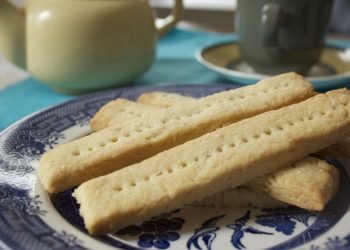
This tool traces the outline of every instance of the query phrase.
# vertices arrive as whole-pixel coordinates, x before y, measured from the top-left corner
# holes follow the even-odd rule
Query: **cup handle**
[[[183,0],[174,0],[174,5],[172,9],[172,13],[168,16],[164,18],[157,18],[155,21],[155,23],[158,35],[160,37],[164,35],[173,28],[176,24],[181,18],[183,10]]]
[[[268,46],[275,47],[278,45],[278,25],[280,24],[281,20],[282,13],[282,9],[279,5],[275,4],[267,4],[263,6],[262,13],[262,27],[263,41],[264,45]]]

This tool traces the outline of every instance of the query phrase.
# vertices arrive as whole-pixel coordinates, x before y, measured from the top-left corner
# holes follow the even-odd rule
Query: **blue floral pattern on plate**
[[[158,249],[166,249],[170,247],[171,242],[179,239],[180,235],[176,231],[180,230],[185,221],[184,219],[178,217],[174,217],[170,218],[172,214],[180,211],[180,209],[167,213],[164,213],[158,216],[154,217],[150,220],[144,222],[140,225],[132,225],[128,227],[122,229],[117,232],[118,235],[128,235],[135,236],[140,234],[138,244],[140,247],[149,248],[154,247]]]
[[[208,219],[202,223],[201,227],[197,229],[195,229],[195,232],[187,242],[187,248],[190,249],[196,249],[200,250],[203,249],[199,242],[202,241],[206,250],[211,250],[212,244],[216,237],[216,232],[221,228],[216,226],[217,222],[226,215],[220,215]]]
[[[313,245],[311,245],[310,250],[346,250],[350,249],[350,234],[349,234],[342,238],[341,238],[337,236],[332,238],[328,238],[323,244],[317,246]]]
[[[331,160],[342,172],[341,177],[340,191],[323,212],[315,213],[292,207],[283,209],[261,210],[252,208],[248,210],[232,209],[206,209],[187,206],[179,210],[163,214],[137,225],[133,225],[123,229],[119,233],[98,237],[91,237],[87,235],[82,219],[79,215],[79,207],[72,195],[72,190],[48,196],[37,181],[36,172],[38,161],[43,153],[61,143],[77,136],[73,130],[83,134],[89,132],[87,124],[91,116],[104,104],[110,100],[120,97],[133,100],[145,91],[168,91],[199,97],[235,87],[231,85],[179,85],[170,86],[123,88],[88,95],[38,113],[14,125],[0,134],[0,248],[9,249],[79,249],[92,248],[97,249],[113,247],[120,249],[139,249],[143,248],[162,249],[249,249],[256,240],[267,239],[274,239],[270,245],[260,245],[264,248],[275,249],[286,249],[306,246],[305,249],[349,249],[350,229],[340,226],[349,223],[348,209],[350,198],[349,192],[350,188],[349,179],[341,165],[337,161]],[[331,229],[337,229],[335,233],[327,233]]]
[[[248,210],[243,216],[235,220],[234,223],[228,225],[227,227],[233,230],[234,232],[232,235],[231,240],[231,244],[237,249],[245,249],[246,247],[242,244],[241,240],[244,236],[245,233],[257,234],[272,235],[273,233],[263,231],[255,228],[251,226],[246,226],[247,223],[250,218],[250,210]]]
[[[262,210],[267,213],[257,216],[256,223],[265,226],[275,228],[276,231],[284,234],[289,235],[293,234],[295,228],[298,221],[302,223],[306,226],[308,226],[308,221],[310,217],[315,216],[316,218],[316,213],[309,212],[299,208],[293,207],[288,208],[266,209]]]

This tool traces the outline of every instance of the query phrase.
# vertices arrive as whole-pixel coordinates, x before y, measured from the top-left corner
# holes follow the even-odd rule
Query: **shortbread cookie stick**
[[[335,167],[322,160],[311,157],[305,157],[305,158],[262,177],[258,177],[244,185],[252,190],[262,192],[278,200],[306,209],[319,211],[323,209],[328,202],[336,193],[338,189],[339,173]]]
[[[160,109],[159,107],[153,106],[146,106],[139,103],[120,98],[109,102],[100,109],[93,117],[90,122],[90,127],[95,131],[101,130],[111,126],[111,122],[114,117],[121,118],[121,120],[129,120],[138,117],[142,116],[143,113],[148,112],[152,112]],[[115,125],[117,124],[112,124]]]
[[[184,104],[185,100],[194,102],[197,100],[190,97],[186,97],[178,94],[167,93],[163,92],[149,92],[141,95],[138,99],[139,103],[120,98],[109,102],[105,105],[94,115],[89,124],[93,131],[97,131],[113,126],[117,124],[122,120],[128,120],[132,119],[136,117],[141,117],[143,113],[148,113],[159,110],[161,108],[168,107],[180,104]]]
[[[252,202],[249,198],[251,198],[255,190],[258,194],[254,195],[262,198],[251,204],[266,204],[270,204],[271,199],[261,195],[261,190],[275,198],[296,206],[312,210],[322,210],[331,197],[333,191],[337,189],[336,180],[337,182],[337,170],[332,166],[321,160],[309,157],[300,161],[276,172],[252,181],[251,185],[247,187],[251,190],[248,192],[248,199],[231,197],[229,200],[229,194],[239,194],[239,191],[230,189],[215,195],[209,199],[201,201],[201,205],[207,204],[210,206],[214,204],[219,207],[233,207],[242,206],[248,202]],[[114,110],[129,109],[127,113],[120,113],[118,119],[126,119],[130,116],[129,112],[131,111],[135,114],[139,114],[147,109],[147,107],[151,107],[152,111],[157,112],[152,107],[140,104],[136,105],[132,102],[123,100],[122,102],[112,101],[113,106],[106,106],[106,108]],[[98,114],[106,113],[106,110],[101,110]]]
[[[186,103],[196,101],[197,99],[186,96],[180,94],[163,92],[148,92],[143,94],[138,98],[138,102],[146,104],[150,107],[169,107]],[[344,157],[350,157],[350,138],[346,138],[348,139],[343,140],[332,145],[324,149],[317,153],[317,155],[321,156]],[[114,113],[112,109],[108,109],[110,113]],[[112,126],[112,122],[109,122],[109,125]],[[105,112],[100,112],[103,113]]]
[[[135,104],[129,103],[125,100],[118,102],[114,102],[97,112],[90,125],[95,130],[100,130],[117,124],[121,124],[125,123],[125,119],[120,110],[126,109],[130,112],[136,112],[139,116],[139,122],[145,120],[159,122],[165,120],[178,119],[199,113],[201,118],[204,114],[208,118],[209,114],[213,115],[213,121],[219,117],[218,127],[226,123],[236,122],[238,117],[240,120],[270,110],[275,109],[304,100],[314,95],[311,85],[300,76],[294,73],[287,73],[261,81],[257,84],[223,92],[202,98],[197,101],[187,102],[169,108],[161,113],[154,114],[152,110],[141,112],[137,110],[138,108]],[[140,99],[149,99],[153,95],[146,96]],[[174,101],[179,99],[174,93]],[[116,104],[124,107],[115,108]],[[129,104],[130,108],[125,107]]]
[[[242,188],[246,188],[241,192],[247,192],[247,198],[229,196],[240,194],[241,190],[236,190],[236,188],[231,188],[213,195],[196,204],[209,206],[226,207],[234,207],[243,206],[249,204],[260,207],[265,207],[279,205],[286,203],[306,209],[321,211],[338,190],[339,172],[335,167],[322,160],[308,156],[298,161],[262,177],[258,177],[247,183],[243,184]],[[252,198],[256,199],[256,196],[260,197],[254,202]],[[277,200],[281,201],[276,204]],[[247,188],[250,192],[246,191]]]
[[[220,127],[257,114],[303,100],[313,94],[312,86],[300,76],[292,72],[264,80],[258,84],[216,94],[201,99],[192,105],[179,105],[171,108],[159,110],[159,112],[148,112],[137,118],[128,121],[122,120],[115,126],[102,130],[79,139],[57,147],[45,154],[40,161],[39,176],[46,190],[50,192],[59,192],[78,185],[92,178],[110,173],[123,167],[140,161],[158,153],[214,130]]]
[[[279,168],[331,144],[345,136],[350,136],[350,123],[349,112],[350,93],[346,90],[340,90],[318,95],[300,103],[269,112],[232,124],[163,152],[141,162],[107,175],[86,182],[76,189],[75,195],[80,206],[80,212],[84,219],[85,225],[90,234],[98,235],[114,231],[122,227],[145,219],[157,214],[177,208],[184,204],[189,204],[229,188],[241,185],[257,177],[265,175]]]
[[[196,99],[179,94],[174,93],[162,92],[149,92],[141,94],[138,98],[137,102],[148,105],[158,107],[170,107],[181,104],[196,101]]]
[[[191,97],[176,93],[168,92],[156,91],[152,91],[154,92],[146,92],[142,94],[138,97],[137,102],[147,105],[157,107],[161,107],[166,108],[181,104],[186,103],[192,102],[198,100],[198,98]],[[314,95],[319,94],[318,92],[314,92]]]
[[[194,202],[191,206],[217,207],[226,208],[238,208],[249,207],[268,208],[287,207],[292,205],[278,200],[273,198],[262,192],[250,189],[249,187],[244,186],[240,186],[235,188],[230,188],[222,192],[220,192],[204,199],[202,201]]]

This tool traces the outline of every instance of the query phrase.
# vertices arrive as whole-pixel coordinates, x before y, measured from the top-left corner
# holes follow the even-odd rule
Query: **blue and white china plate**
[[[294,207],[275,209],[258,209],[254,208],[236,209],[198,208],[188,206],[159,215],[147,221],[123,229],[116,233],[100,237],[90,237],[86,232],[71,190],[53,195],[47,195],[37,178],[38,161],[43,153],[58,145],[90,133],[88,122],[92,115],[106,102],[119,97],[134,99],[141,93],[156,90],[161,91],[176,92],[196,97],[203,96],[234,87],[230,85],[180,85],[170,86],[123,88],[88,95],[35,114],[18,122],[0,134],[0,249],[77,249],[188,249],[192,250],[207,249],[217,250],[234,249],[288,249],[292,248],[308,250],[341,249],[350,249],[350,183],[346,170],[338,160],[329,160],[341,170],[340,191],[331,203],[320,213],[308,211]],[[349,164],[344,160],[343,165]]]
[[[253,68],[242,60],[240,54],[237,41],[233,41],[229,42],[221,42],[203,48],[197,51],[196,56],[197,61],[209,69],[219,74],[226,79],[244,85],[254,84],[258,81],[271,76],[257,73]],[[312,67],[306,76],[306,79],[310,81],[317,90],[343,87],[350,82],[350,49],[346,49],[331,45],[325,45],[319,63]]]

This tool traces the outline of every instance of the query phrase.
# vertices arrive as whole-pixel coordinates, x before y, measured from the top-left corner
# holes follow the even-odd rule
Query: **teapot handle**
[[[183,10],[183,0],[174,0],[174,4],[172,9],[172,13],[168,16],[164,18],[158,18],[155,20],[155,24],[158,34],[159,38],[160,37],[164,35],[173,28],[176,24],[181,18]]]

